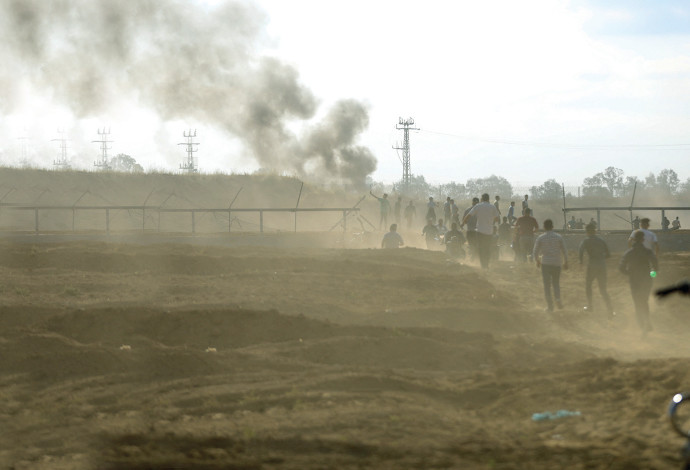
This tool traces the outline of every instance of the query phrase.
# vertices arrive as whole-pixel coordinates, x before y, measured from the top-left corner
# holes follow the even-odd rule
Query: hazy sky
[[[308,0],[257,0],[240,3],[251,6],[251,31],[242,33],[252,41],[243,52],[249,65],[268,55],[296,72],[294,78],[306,91],[299,106],[283,103],[285,95],[271,98],[282,107],[274,115],[282,121],[279,131],[270,133],[272,140],[292,132],[298,136],[311,129],[307,143],[294,144],[294,149],[313,149],[327,134],[340,143],[339,152],[296,164],[300,171],[323,170],[355,151],[360,153],[334,170],[348,176],[355,161],[368,163],[369,154],[358,146],[367,146],[377,161],[373,179],[393,183],[403,174],[398,154],[392,147],[402,141],[403,133],[394,129],[399,117],[413,117],[421,130],[411,133],[411,171],[436,183],[499,175],[518,185],[537,184],[551,178],[571,186],[611,165],[623,169],[626,176],[642,176],[672,167],[684,181],[690,175],[690,4],[686,1],[503,0],[465,1],[350,0],[346,2]],[[245,148],[260,149],[265,133],[246,143],[231,134],[247,127],[231,124],[232,105],[248,107],[241,99],[235,103],[217,102],[228,109],[223,116],[161,109],[160,103],[146,106],[145,87],[105,107],[76,111],[60,93],[42,93],[45,80],[29,80],[13,88],[23,99],[0,101],[4,114],[0,157],[4,163],[17,163],[21,142],[28,143],[27,157],[32,163],[49,167],[57,153],[57,128],[64,128],[70,141],[70,155],[76,166],[88,168],[99,155],[96,130],[107,125],[112,131],[113,153],[130,153],[146,168],[175,170],[184,158],[182,132],[189,127],[198,129],[199,165],[203,171],[253,171],[261,165]],[[346,137],[325,130],[343,108],[347,110],[349,132]],[[201,7],[213,15],[223,0],[172,0],[189,6],[188,14]],[[193,46],[212,52],[219,36],[209,35],[207,42]],[[361,108],[368,110],[368,127],[358,134],[367,120]],[[0,81],[10,82],[9,74],[0,75]],[[352,99],[346,108],[337,102]],[[240,22],[226,27],[243,29]]]

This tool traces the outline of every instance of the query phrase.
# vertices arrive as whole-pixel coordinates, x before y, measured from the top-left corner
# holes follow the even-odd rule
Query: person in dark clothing
[[[658,261],[656,255],[650,250],[644,246],[644,234],[640,229],[634,233],[632,247],[626,251],[621,260],[619,266],[619,270],[624,274],[629,276],[630,287],[635,309],[636,319],[644,337],[653,329],[649,318],[649,296],[652,286],[652,277],[658,269]]]
[[[579,260],[581,265],[583,262],[584,254],[587,253],[588,257],[588,261],[585,278],[585,287],[587,302],[586,311],[593,311],[593,298],[592,285],[595,278],[598,283],[599,291],[605,302],[609,320],[614,316],[610,298],[607,292],[607,282],[606,259],[610,257],[610,253],[606,242],[602,239],[596,236],[596,226],[588,224],[586,228],[587,238],[583,240],[579,247]]]
[[[457,223],[451,223],[451,229],[444,235],[444,241],[446,248],[446,252],[450,255],[457,258],[462,258],[466,255],[463,247],[466,240],[464,235],[458,228]]]
[[[439,234],[437,226],[435,226],[432,219],[428,219],[427,224],[423,229],[422,233],[425,237],[427,249],[432,249],[432,245],[433,246],[438,243],[439,238]]]

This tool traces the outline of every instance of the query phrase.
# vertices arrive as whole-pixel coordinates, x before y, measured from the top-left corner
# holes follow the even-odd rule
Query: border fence
[[[347,231],[347,219],[350,214],[360,211],[359,207],[339,208],[168,208],[137,205],[109,205],[87,206],[37,205],[6,203],[0,203],[0,209],[14,211],[26,211],[33,212],[34,216],[33,232],[37,233],[41,232],[40,217],[41,213],[55,211],[71,212],[71,223],[72,231],[76,231],[77,211],[103,211],[104,231],[109,234],[111,230],[111,211],[141,211],[141,231],[146,230],[146,213],[156,213],[158,217],[157,231],[161,232],[161,218],[163,213],[188,213],[190,217],[190,227],[192,233],[196,233],[197,225],[197,214],[209,213],[227,215],[228,219],[227,231],[232,232],[233,213],[257,213],[259,217],[259,232],[264,233],[264,213],[294,213],[294,231],[297,232],[298,226],[297,214],[301,212],[315,213],[313,212],[341,213],[342,217],[332,228],[342,225],[343,232]]]

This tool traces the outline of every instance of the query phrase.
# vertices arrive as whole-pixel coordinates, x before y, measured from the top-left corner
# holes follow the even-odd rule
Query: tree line
[[[635,190],[637,195],[644,193],[647,197],[673,198],[690,196],[690,177],[683,183],[673,169],[665,169],[656,174],[650,173],[644,178],[625,175],[623,169],[609,167],[604,170],[584,179],[577,195],[567,189],[565,194],[567,198],[579,197],[603,199],[630,198]],[[398,182],[391,188],[371,180],[367,183],[381,192],[390,191],[423,200],[430,195],[448,195],[457,199],[470,199],[484,193],[501,196],[505,198],[522,198],[510,182],[502,176],[492,175],[488,177],[468,179],[464,184],[453,182],[437,185],[428,184],[422,175],[412,177],[407,190]],[[549,179],[541,184],[529,187],[524,194],[529,194],[531,199],[541,201],[551,201],[564,198],[564,187],[556,179]],[[525,187],[519,189],[525,191]]]

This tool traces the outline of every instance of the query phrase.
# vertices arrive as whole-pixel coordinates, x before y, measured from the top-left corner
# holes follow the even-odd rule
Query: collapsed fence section
[[[33,213],[33,232],[38,233],[46,230],[41,227],[41,215],[46,212],[56,214],[63,213],[62,218],[72,221],[58,223],[58,228],[50,231],[72,232],[77,231],[77,225],[78,213],[83,212],[103,211],[100,228],[109,234],[111,230],[111,223],[114,217],[111,212],[119,213],[123,211],[141,213],[141,231],[146,231],[146,219],[153,214],[157,215],[156,231],[160,232],[165,231],[162,224],[163,214],[188,214],[188,226],[191,233],[197,233],[197,221],[201,215],[210,214],[215,216],[220,214],[227,218],[227,232],[232,232],[234,223],[239,225],[238,213],[253,213],[258,215],[258,231],[263,234],[265,227],[264,221],[266,213],[273,213],[294,214],[294,219],[291,223],[291,230],[298,232],[298,213],[340,213],[341,217],[331,229],[341,225],[343,232],[347,231],[347,221],[350,214],[361,211],[358,207],[342,208],[168,208],[130,205],[87,206],[22,205],[18,204],[0,203],[0,210],[27,213]],[[15,227],[5,231],[26,231]]]

